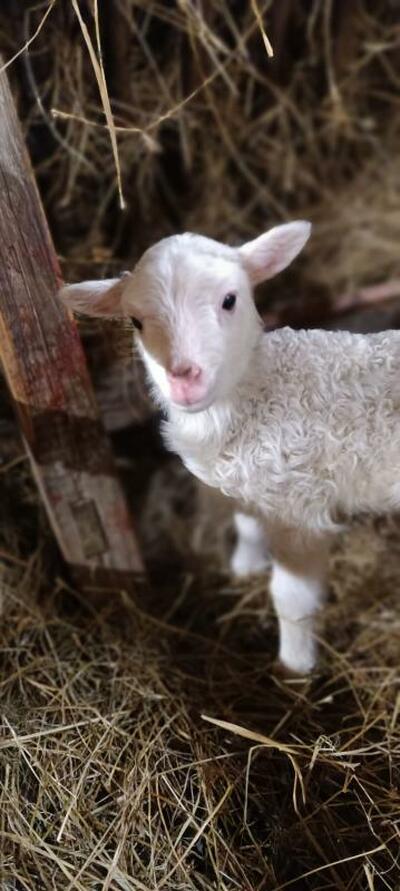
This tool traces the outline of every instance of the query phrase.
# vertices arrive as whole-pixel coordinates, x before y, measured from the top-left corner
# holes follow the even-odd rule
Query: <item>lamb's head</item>
[[[228,398],[248,368],[254,347],[260,336],[261,322],[254,305],[253,286],[275,275],[288,265],[300,251],[309,237],[310,223],[298,221],[279,226],[238,248],[229,247],[211,239],[188,233],[165,238],[145,252],[132,273],[126,273],[119,279],[82,283],[64,288],[61,295],[72,309],[94,316],[131,317],[135,328],[140,352],[163,403],[185,411],[202,411],[219,399]]]

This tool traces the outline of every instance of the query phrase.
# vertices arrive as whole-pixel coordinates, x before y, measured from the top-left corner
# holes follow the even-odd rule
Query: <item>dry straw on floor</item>
[[[1,805],[0,831],[2,888],[23,889],[224,889],[396,889],[399,878],[400,745],[398,716],[400,705],[398,662],[400,639],[398,592],[400,576],[400,527],[396,521],[358,524],[331,560],[332,591],[320,669],[307,683],[284,679],[275,666],[276,629],[261,579],[238,585],[216,571],[223,566],[224,548],[220,541],[219,560],[206,535],[199,541],[199,518],[206,534],[212,524],[203,504],[200,519],[195,512],[183,531],[175,490],[167,487],[171,476],[190,491],[180,469],[166,468],[147,492],[151,529],[141,529],[149,552],[153,551],[156,530],[159,545],[185,554],[186,568],[153,581],[153,590],[132,601],[119,591],[101,610],[89,606],[59,578],[49,583],[49,539],[42,533],[31,556],[21,556],[29,529],[7,532],[19,550],[19,562],[5,561],[1,639],[2,664]],[[26,471],[14,466],[7,473],[10,492],[18,493],[36,527],[37,507]],[[213,564],[214,572],[194,573],[200,550],[204,565]],[[153,502],[163,502],[158,515]]]
[[[114,442],[126,491],[141,519],[141,535],[152,576],[152,587],[131,600],[121,591],[99,608],[72,590],[59,561],[9,414],[1,409],[0,583],[1,587],[0,886],[3,891],[159,891],[269,891],[290,888],[300,891],[394,891],[400,887],[400,688],[400,527],[397,518],[359,521],[331,558],[331,598],[321,636],[322,666],[307,683],[283,678],[275,664],[276,626],[262,578],[235,585],[225,572],[232,533],[229,517],[197,489],[175,459],[167,459],[149,427],[118,433]],[[0,45],[7,60],[31,37],[30,49],[9,68],[50,222],[68,279],[122,270],[154,239],[185,227],[235,241],[289,216],[309,216],[317,225],[307,257],[261,297],[269,308],[295,293],[308,300],[327,301],[347,290],[399,277],[398,247],[400,231],[398,153],[399,25],[395,2],[256,2],[163,3],[119,0],[111,5],[80,2],[26,3],[23,10],[6,0],[0,11]],[[119,212],[114,148],[106,127],[98,87],[103,76],[113,112],[126,211]],[[108,342],[99,358],[88,336],[87,346],[110,417],[105,367]],[[81,24],[87,25],[95,53],[102,42],[103,60],[95,78]],[[274,60],[267,58],[259,16],[274,50]]]

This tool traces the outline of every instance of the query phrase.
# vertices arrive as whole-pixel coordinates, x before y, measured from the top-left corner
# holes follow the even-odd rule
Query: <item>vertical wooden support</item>
[[[115,470],[109,442],[102,427],[76,325],[56,296],[61,283],[60,272],[6,76],[4,72],[0,74],[0,355],[34,474],[52,526],[63,555],[76,577],[95,580],[96,584],[131,583],[134,573],[143,569],[132,523]]]

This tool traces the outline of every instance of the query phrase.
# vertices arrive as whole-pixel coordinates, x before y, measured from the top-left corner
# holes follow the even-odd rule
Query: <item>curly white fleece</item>
[[[236,499],[243,507],[285,527],[301,527],[311,533],[329,533],[338,530],[343,520],[358,512],[383,512],[400,506],[400,332],[394,331],[369,335],[317,330],[299,331],[284,329],[261,334],[250,357],[248,370],[229,401],[217,403],[197,415],[171,410],[164,431],[170,447],[178,452],[189,469],[204,481]]]

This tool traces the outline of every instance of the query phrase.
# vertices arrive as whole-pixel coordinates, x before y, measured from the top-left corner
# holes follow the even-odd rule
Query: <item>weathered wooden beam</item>
[[[132,582],[134,573],[143,569],[133,526],[114,466],[110,445],[101,423],[76,325],[56,295],[61,283],[60,271],[33,175],[6,75],[0,71],[0,356],[36,481],[52,527],[63,555],[76,576],[105,586]]]

